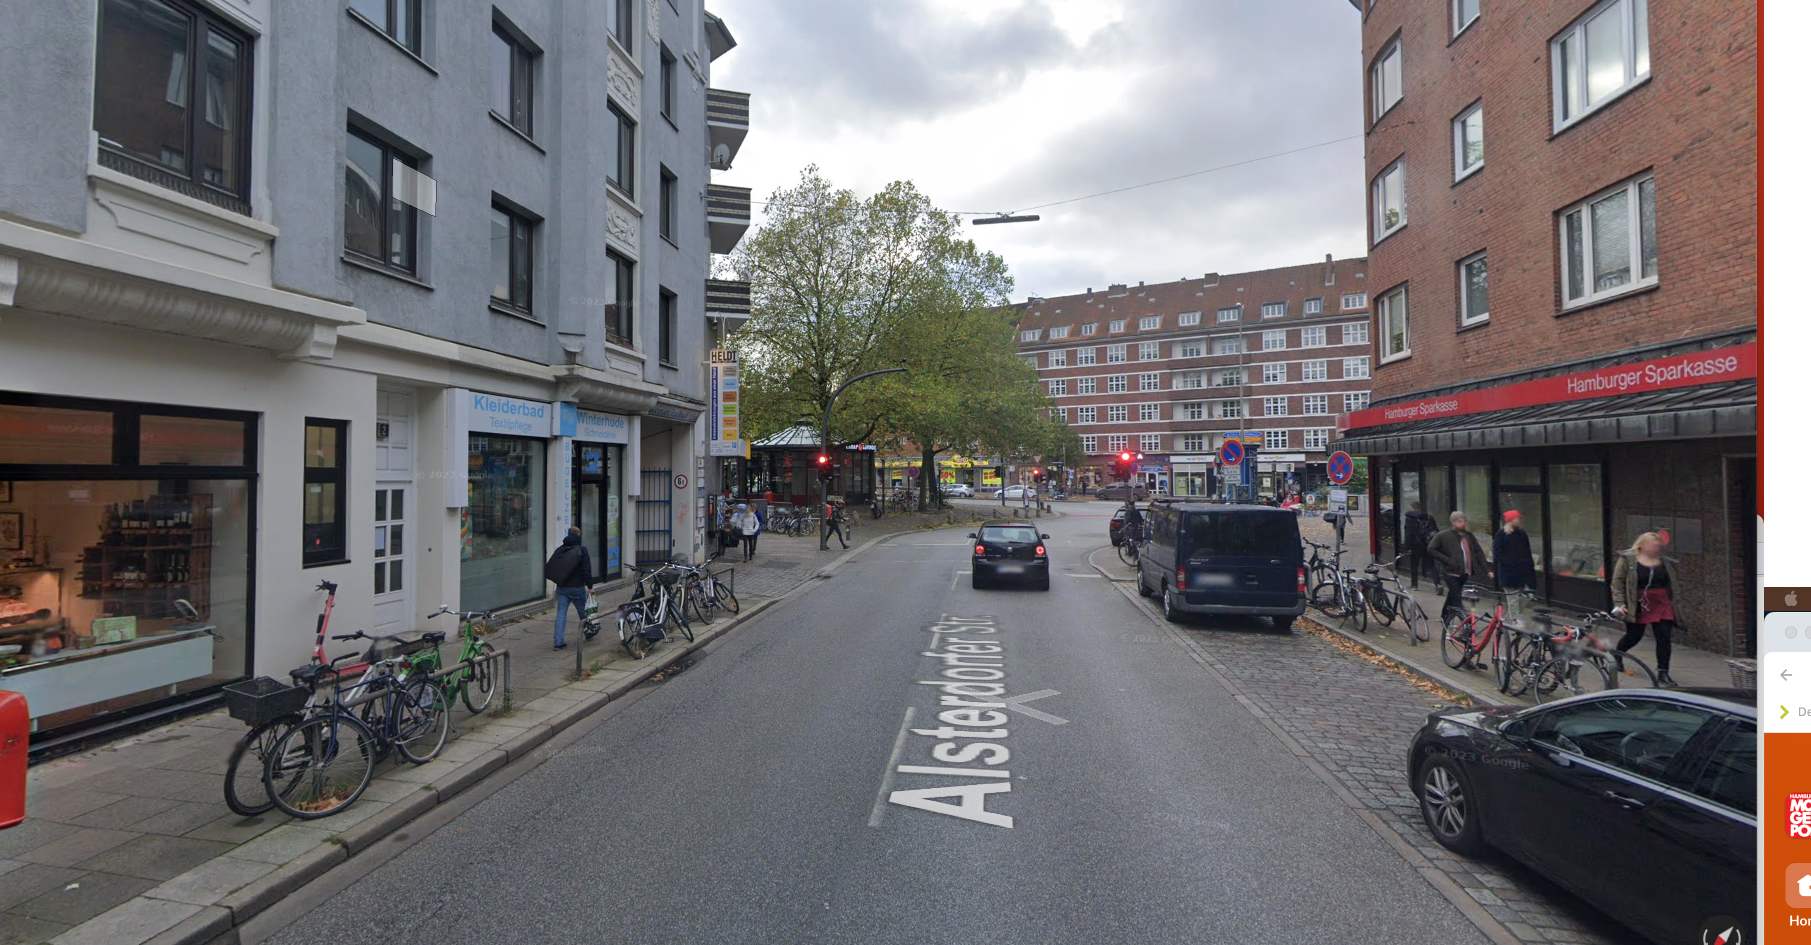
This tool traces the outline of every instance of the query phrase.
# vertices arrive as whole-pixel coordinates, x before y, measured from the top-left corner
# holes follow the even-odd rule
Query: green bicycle
[[[471,713],[480,714],[491,704],[495,691],[494,646],[481,638],[488,631],[491,614],[487,612],[458,612],[443,604],[439,610],[428,615],[429,619],[448,613],[461,621],[459,636],[460,643],[459,668],[445,677],[442,681],[449,699],[456,693]],[[415,656],[413,669],[437,674],[443,668],[438,647]]]

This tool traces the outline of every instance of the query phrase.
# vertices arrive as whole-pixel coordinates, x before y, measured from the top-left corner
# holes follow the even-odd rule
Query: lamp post
[[[835,403],[842,393],[855,383],[868,378],[885,374],[906,372],[907,368],[899,367],[868,372],[850,379],[837,388],[827,402],[822,423],[820,444],[824,456],[830,456],[830,427],[832,411]],[[820,550],[827,550],[828,528],[828,509],[820,517]],[[821,494],[826,506],[828,499],[828,481],[820,475]],[[834,462],[830,465],[834,470]]]

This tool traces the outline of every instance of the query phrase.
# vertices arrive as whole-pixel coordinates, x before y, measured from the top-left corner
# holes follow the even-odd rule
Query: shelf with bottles
[[[83,549],[79,559],[79,598],[100,601],[102,612],[109,615],[135,615],[151,619],[175,616],[175,600],[186,597],[205,612],[210,598],[211,553],[213,540],[210,516],[213,496],[203,494],[183,495],[158,494],[143,499],[106,506],[99,528],[99,541]]]

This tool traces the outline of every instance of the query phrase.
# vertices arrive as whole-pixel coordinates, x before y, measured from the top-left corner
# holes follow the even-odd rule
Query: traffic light
[[[1035,483],[1043,483],[1043,475],[1041,469],[1035,466],[1032,471],[1032,481]]]
[[[832,481],[835,476],[835,471],[830,458],[827,454],[820,453],[817,458],[817,469],[820,479],[826,482]]]

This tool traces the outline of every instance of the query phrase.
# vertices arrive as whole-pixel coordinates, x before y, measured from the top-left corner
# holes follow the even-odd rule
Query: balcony
[[[709,226],[712,252],[719,254],[731,253],[750,225],[752,216],[752,189],[710,184],[707,191],[707,221]]]
[[[749,281],[708,279],[705,285],[705,313],[708,320],[719,322],[727,335],[751,316],[751,289]]]
[[[746,93],[712,88],[707,90],[706,115],[712,149],[710,163],[713,170],[728,170],[748,132],[750,112],[750,95]]]

